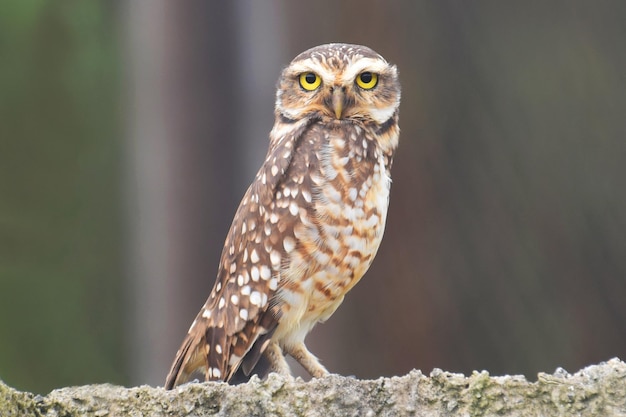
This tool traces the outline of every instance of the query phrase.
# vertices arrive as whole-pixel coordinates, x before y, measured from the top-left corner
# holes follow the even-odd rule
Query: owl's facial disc
[[[332,44],[321,48],[314,48],[297,56],[283,72],[278,85],[276,100],[276,110],[284,119],[297,120],[310,117],[320,119],[327,123],[350,122],[383,124],[393,116],[397,110],[400,98],[400,90],[395,66],[391,65],[369,48],[353,45]]]

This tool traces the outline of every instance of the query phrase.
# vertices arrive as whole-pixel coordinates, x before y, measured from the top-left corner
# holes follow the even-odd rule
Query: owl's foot
[[[294,358],[297,362],[301,364],[306,371],[314,378],[320,378],[329,375],[328,370],[320,363],[318,358],[313,355],[306,347],[302,341],[293,345],[285,346],[285,351]]]
[[[282,350],[280,346],[275,342],[271,342],[266,349],[264,353],[271,365],[270,372],[274,372],[286,377],[292,378],[291,370],[285,358]]]

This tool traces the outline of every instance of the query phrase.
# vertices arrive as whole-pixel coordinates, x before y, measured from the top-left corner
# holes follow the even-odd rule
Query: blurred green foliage
[[[43,392],[57,386],[102,381],[124,383],[123,333],[120,329],[124,310],[122,298],[121,242],[120,131],[118,104],[119,59],[112,10],[107,2],[78,0],[61,2],[27,0],[0,2],[0,378],[20,389]]]

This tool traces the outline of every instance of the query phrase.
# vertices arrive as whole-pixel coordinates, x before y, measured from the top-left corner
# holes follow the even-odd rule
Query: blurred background
[[[287,0],[229,2],[69,0],[62,2],[26,0],[0,3],[0,379],[17,388],[44,393],[56,387],[99,382],[161,385],[187,328],[212,288],[222,245],[236,207],[264,157],[273,120],[274,86],[280,71],[299,51],[334,40],[369,45],[399,67],[403,89],[400,148],[393,169],[393,186],[386,235],[374,265],[327,324],[317,326],[306,342],[332,372],[364,378],[401,375],[416,367],[427,373],[435,367],[457,372],[486,369],[492,374],[523,374],[532,379],[559,366],[571,371],[617,356],[626,359],[626,29],[626,1],[472,2],[445,0],[291,2]]]

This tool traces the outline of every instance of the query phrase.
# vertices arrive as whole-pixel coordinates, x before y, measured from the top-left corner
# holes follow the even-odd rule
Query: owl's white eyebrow
[[[365,71],[371,71],[369,72],[380,73],[385,72],[389,69],[389,64],[384,61],[378,59],[366,58],[362,58],[350,66],[347,67],[344,73],[344,80],[351,81],[355,79],[357,75]]]
[[[310,59],[305,60],[297,63],[292,66],[292,71],[297,74],[308,72],[313,72],[320,76],[325,83],[329,82],[335,78],[335,74],[322,66],[317,62]]]
[[[388,63],[383,60],[370,58],[360,58],[357,62],[348,65],[342,76],[342,82],[352,82],[360,72],[369,71],[379,73],[386,72],[390,67]],[[309,72],[313,72],[320,76],[325,84],[333,83],[337,81],[336,78],[337,74],[331,70],[328,69],[318,62],[311,59],[307,59],[300,62],[293,64],[292,69],[293,73],[298,74]]]

